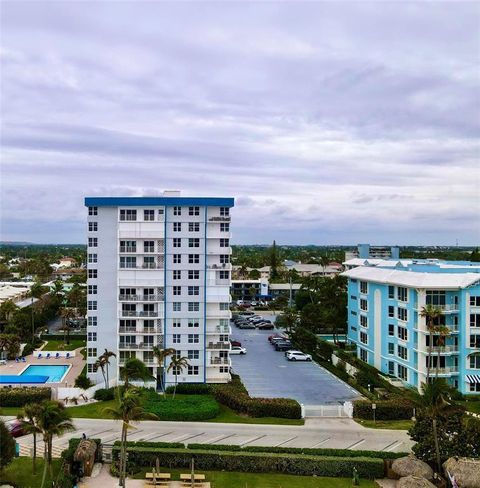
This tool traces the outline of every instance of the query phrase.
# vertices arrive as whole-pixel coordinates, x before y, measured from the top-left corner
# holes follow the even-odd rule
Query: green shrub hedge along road
[[[4,407],[22,407],[31,403],[39,403],[45,400],[51,400],[51,388],[47,387],[17,387],[15,388],[0,388],[0,409]]]
[[[22,488],[40,488],[42,479],[44,464],[43,458],[37,459],[36,470],[36,474],[33,476],[32,469],[32,458],[28,457],[17,457],[2,471],[0,471],[0,485],[4,484],[10,484],[15,487]],[[54,479],[56,479],[62,464],[62,459],[52,459],[52,467]],[[52,486],[52,481],[47,468],[47,473],[45,486]]]

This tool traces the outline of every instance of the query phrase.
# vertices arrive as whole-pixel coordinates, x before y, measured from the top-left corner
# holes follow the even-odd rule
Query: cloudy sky
[[[480,2],[259,2],[167,2],[1,1],[1,240],[76,243],[85,241],[84,195],[155,195],[165,189],[181,189],[184,195],[235,196],[234,242],[306,244],[354,244],[358,242],[412,244],[480,244],[479,82]]]

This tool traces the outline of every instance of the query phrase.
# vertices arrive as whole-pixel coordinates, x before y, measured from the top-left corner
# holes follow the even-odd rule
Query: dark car
[[[242,323],[238,324],[238,328],[241,329],[255,329],[255,325],[248,322],[244,323]]]
[[[259,324],[258,323],[257,328],[260,330],[270,330],[274,329],[274,325],[270,322],[263,322]]]
[[[286,337],[282,336],[277,336],[279,337],[275,337],[270,341],[273,346],[278,342],[284,342],[288,340]]]
[[[276,351],[287,351],[293,349],[293,345],[292,344],[290,341],[284,341],[282,342],[277,342],[274,347]]]
[[[27,434],[24,429],[20,421],[16,420],[13,420],[13,421],[6,424],[7,427],[10,433],[14,438],[22,436]]]
[[[241,347],[242,346],[241,342],[234,340],[230,340],[231,345],[233,346],[237,346]]]

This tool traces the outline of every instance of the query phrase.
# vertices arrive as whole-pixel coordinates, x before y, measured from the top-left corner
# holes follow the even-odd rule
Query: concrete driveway
[[[293,398],[307,406],[318,405],[336,405],[360,396],[357,391],[314,362],[291,362],[286,359],[284,353],[275,351],[268,341],[268,337],[277,331],[264,331],[244,329],[240,329],[232,323],[232,339],[240,341],[247,350],[247,355],[231,355],[233,372],[238,373],[252,397],[282,397]],[[269,315],[268,319],[275,321]]]

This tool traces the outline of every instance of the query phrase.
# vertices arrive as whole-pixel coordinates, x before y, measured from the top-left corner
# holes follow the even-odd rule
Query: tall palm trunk
[[[106,367],[106,387],[108,390],[109,386],[109,367],[107,362]]]
[[[427,359],[427,378],[426,376],[427,383],[429,382],[431,365],[431,360],[433,347],[432,346],[433,338],[430,327],[429,328],[429,343]]]
[[[437,419],[433,417],[432,422],[432,427],[434,439],[436,456],[437,468],[437,472],[441,474],[441,467],[442,469],[441,462],[439,444],[437,426]]]
[[[175,371],[175,383],[174,387],[173,400],[175,397],[177,384],[178,382],[178,377],[177,368]]]
[[[32,469],[34,475],[36,472],[36,464],[37,446],[37,438],[36,433],[37,432],[33,431],[33,458],[32,462],[33,464]]]
[[[439,375],[440,361],[440,350],[441,346],[440,343],[440,339],[437,345],[437,356],[436,373],[436,377],[437,379]]]
[[[128,425],[124,422],[122,426],[121,444],[120,465],[119,469],[120,473],[119,475],[120,479],[119,482],[120,486],[125,487],[126,463],[127,431]]]
[[[42,477],[41,488],[43,488],[45,484],[47,470],[48,460],[48,440],[46,436],[44,436],[44,466],[43,473]]]

